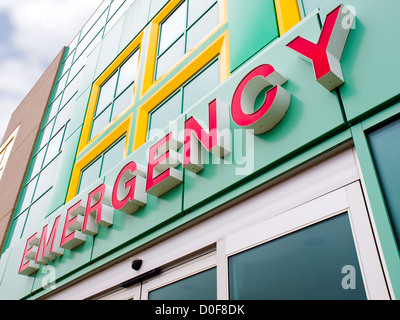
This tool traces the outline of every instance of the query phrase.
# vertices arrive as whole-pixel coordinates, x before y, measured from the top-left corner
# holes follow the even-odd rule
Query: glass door
[[[142,299],[155,300],[217,300],[217,276],[216,257],[215,252],[190,261],[166,271],[159,276],[144,283],[142,289]]]
[[[228,271],[228,298],[234,300],[275,300],[343,300],[388,299],[389,295],[367,212],[359,184],[355,183],[323,196],[230,236],[226,239]]]
[[[193,227],[170,239],[171,243],[164,243],[165,247],[153,247],[154,252],[141,252],[150,261],[158,260],[156,267],[162,270],[159,274],[138,284],[134,287],[120,290],[108,295],[106,299],[146,300],[336,300],[390,299],[390,290],[385,277],[383,264],[379,257],[378,245],[375,241],[372,229],[373,221],[369,215],[359,182],[358,181],[284,210],[274,210],[276,204],[269,205],[266,193],[262,193],[239,204],[208,220]],[[195,244],[202,240],[209,245],[214,243],[211,250],[199,252],[195,251],[182,253],[181,258],[173,260],[169,254],[173,248],[178,248],[176,254],[179,255],[179,246],[190,243]],[[296,194],[296,199],[302,196],[303,189]]]

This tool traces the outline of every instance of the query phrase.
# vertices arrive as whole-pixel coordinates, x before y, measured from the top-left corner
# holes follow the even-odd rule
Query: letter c
[[[255,134],[260,134],[268,132],[276,126],[283,118],[287,112],[290,104],[291,97],[290,93],[281,87],[288,80],[280,74],[270,65],[264,64],[254,69],[242,79],[235,91],[232,101],[231,112],[233,121],[239,126],[249,129],[253,129]],[[271,86],[273,87],[266,92],[264,101],[262,105],[258,110],[254,111],[254,105],[257,97],[262,90]]]

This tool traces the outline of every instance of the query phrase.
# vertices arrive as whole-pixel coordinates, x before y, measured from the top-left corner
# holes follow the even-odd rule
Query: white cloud
[[[46,68],[61,50],[63,46],[67,46],[73,39],[86,22],[103,1],[98,0],[0,0],[0,11],[7,13],[12,29],[10,43],[0,43],[0,108],[1,112],[0,123],[0,141],[2,138],[10,115],[34,85]]]
[[[68,45],[101,2],[98,0],[41,0],[20,0],[15,2],[10,13],[10,19],[12,24],[16,27],[13,43],[16,47],[25,51],[29,51],[31,56],[40,59],[48,60],[54,57],[64,45]]]

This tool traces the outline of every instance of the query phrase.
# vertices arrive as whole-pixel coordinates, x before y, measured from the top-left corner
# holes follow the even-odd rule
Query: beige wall
[[[14,213],[25,176],[35,145],[36,141],[52,91],[63,56],[65,48],[64,47],[51,64],[17,108],[12,115],[2,141],[1,145],[5,142],[18,126],[20,126],[17,134],[0,182],[0,241],[1,239],[0,252],[3,249],[8,229]]]

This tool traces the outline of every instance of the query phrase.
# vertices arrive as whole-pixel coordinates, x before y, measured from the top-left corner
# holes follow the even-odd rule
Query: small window
[[[174,120],[178,118],[181,114],[182,108],[182,97],[181,90],[174,94],[164,102],[155,110],[151,114],[149,130],[148,138],[151,139],[156,136],[159,130],[163,129],[168,126],[169,122]]]
[[[134,88],[134,83],[136,75],[138,60],[139,50],[136,50],[101,86],[93,121],[90,139],[91,139],[97,135],[113,120],[132,103]]]
[[[217,276],[216,267],[215,267],[208,270],[204,271],[162,287],[149,292],[148,297],[149,300],[217,300],[217,288],[216,286],[217,282],[216,278]]]
[[[156,108],[150,115],[148,139],[152,139],[159,131],[167,127],[170,121],[176,120],[182,113],[187,111],[191,107],[200,100],[207,95],[220,84],[220,64],[218,58],[212,62],[180,88]]]
[[[156,71],[155,78],[157,79],[161,76],[177,62],[184,54],[190,50],[206,36],[217,26],[219,21],[217,0],[185,0],[160,24],[160,34],[158,50]]]
[[[124,137],[120,139],[93,161],[82,170],[79,185],[78,193],[83,190],[87,188],[94,182],[110,170],[122,160],[124,156],[125,144],[126,139],[124,135]]]
[[[400,246],[400,199],[399,195],[400,181],[400,151],[399,147],[400,141],[400,120],[397,120],[388,124],[372,132],[368,135],[368,139],[374,162],[383,191],[385,200],[391,219],[398,243]]]

